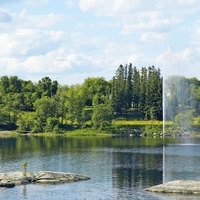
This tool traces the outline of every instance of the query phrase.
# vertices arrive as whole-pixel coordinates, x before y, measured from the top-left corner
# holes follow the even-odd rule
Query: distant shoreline
[[[0,136],[3,135],[11,135],[13,133],[10,131],[0,131]]]

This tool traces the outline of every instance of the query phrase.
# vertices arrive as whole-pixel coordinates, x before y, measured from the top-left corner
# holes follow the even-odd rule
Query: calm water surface
[[[28,171],[38,171],[43,170],[67,172],[85,175],[91,177],[91,180],[79,182],[53,185],[40,185],[34,184],[23,186],[17,186],[12,189],[6,189],[0,188],[0,199],[32,199],[47,199],[49,200],[54,199],[58,200],[67,199],[77,200],[114,199],[120,200],[127,199],[156,199],[200,199],[199,197],[176,195],[169,195],[150,193],[142,189],[167,181],[185,178],[190,179],[196,179],[200,180],[200,139],[192,139],[186,140],[174,139],[166,142],[164,146],[162,139],[150,138],[111,138],[87,137],[81,138],[51,137],[32,137],[0,138],[0,166],[1,172],[16,171],[22,171],[22,164],[25,160],[28,164]]]

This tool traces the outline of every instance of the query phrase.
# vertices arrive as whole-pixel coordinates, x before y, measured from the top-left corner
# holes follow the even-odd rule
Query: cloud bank
[[[58,2],[51,0],[0,0],[0,76],[5,75],[17,75],[21,78],[28,79],[35,81],[45,76],[49,76],[56,79],[63,84],[72,84],[79,83],[89,76],[103,76],[110,80],[120,64],[132,63],[133,65],[138,67],[154,65],[162,70],[163,74],[169,75],[178,74],[197,78],[200,71],[198,64],[200,52],[200,19],[199,15],[200,7],[198,0],[170,0],[166,1],[154,0],[72,0],[62,0]]]

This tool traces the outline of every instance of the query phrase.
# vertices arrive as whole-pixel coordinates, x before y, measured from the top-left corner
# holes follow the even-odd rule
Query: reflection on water
[[[68,172],[82,174],[91,177],[91,180],[82,182],[49,186],[34,185],[20,186],[10,190],[1,190],[1,199],[10,199],[14,195],[19,199],[81,199],[133,199],[137,197],[137,199],[155,199],[153,195],[145,192],[142,189],[162,182],[162,139],[140,138],[88,138],[44,137],[18,137],[16,138],[8,138],[0,139],[0,167],[2,172],[11,171],[22,171],[22,162],[26,161],[28,164],[28,171],[48,170]]]
[[[22,171],[22,162],[26,161],[28,164],[28,171],[51,170],[83,174],[92,178],[88,181],[54,185],[34,185],[18,186],[12,189],[0,189],[0,199],[13,199],[14,196],[17,199],[109,199],[181,199],[182,196],[175,195],[169,197],[169,195],[149,193],[142,190],[153,185],[159,184],[163,182],[163,142],[162,138],[107,138],[91,137],[77,138],[55,137],[19,137],[15,138],[0,138],[0,168],[2,172],[11,171]],[[184,145],[175,145],[180,143],[176,139],[165,142],[174,145],[165,145],[165,176],[166,180],[172,180],[186,177],[185,174],[192,179],[199,179],[198,171],[200,171],[198,165],[200,160],[199,157],[200,148],[198,139],[192,142],[197,145]]]
[[[154,148],[154,154],[134,153],[130,152],[126,153],[127,154],[121,153],[113,154],[113,172],[114,182],[115,184],[115,181],[119,188],[128,187],[141,187],[150,186],[154,184],[155,182],[159,183],[161,182],[162,172],[162,158],[161,160],[162,155],[160,153],[160,149]],[[160,154],[156,154],[156,152],[158,153]]]
[[[179,179],[200,180],[200,172],[199,174],[200,168],[200,164],[199,166],[200,160],[200,144],[196,143],[198,140],[195,141],[195,143],[190,143],[186,140],[185,139],[184,143],[170,144],[168,144],[164,146],[165,150],[165,159],[163,165],[164,163],[165,169],[164,173],[165,175],[165,182],[166,182]]]

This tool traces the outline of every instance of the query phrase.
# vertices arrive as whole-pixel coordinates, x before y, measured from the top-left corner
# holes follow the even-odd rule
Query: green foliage
[[[195,125],[199,125],[200,123],[200,116],[199,116],[195,118],[194,119],[193,121]]]
[[[112,121],[112,108],[109,104],[107,105],[103,104],[99,104],[94,107],[94,109],[92,117],[92,122],[94,127],[97,128],[103,129],[106,128],[106,127],[111,125]]]
[[[25,119],[21,119],[20,121],[19,119],[19,123],[18,126],[19,124],[18,131],[21,132],[26,132],[24,133],[28,132],[31,132],[33,129],[35,125],[34,120],[29,119],[23,120]]]
[[[86,106],[91,106],[94,104],[92,104],[94,96],[97,94],[101,96],[106,96],[110,95],[110,86],[109,82],[108,82],[102,77],[99,77],[95,78],[89,78],[85,79],[84,83],[82,85],[81,89],[83,92],[83,97],[85,101]]]
[[[52,81],[49,77],[45,77],[43,78],[38,82],[37,86],[37,90],[40,97],[47,96],[47,97],[51,97],[55,95],[57,91],[58,87],[58,82],[56,81]]]
[[[145,133],[152,133],[150,134],[157,133],[162,133],[163,129],[162,125],[146,125],[145,128]]]
[[[36,112],[36,122],[37,120],[36,126],[34,129],[37,131],[45,131],[49,132],[50,130],[54,130],[54,128],[58,126],[59,122],[58,123],[55,121],[58,121],[57,116],[58,105],[55,99],[45,96],[40,99],[37,99],[34,104],[34,105]]]
[[[108,137],[113,135],[110,134],[110,130],[108,133],[107,130],[94,129],[88,128],[83,128],[85,129],[71,130],[67,131],[66,135],[69,137],[77,136],[81,136],[82,139],[82,136],[102,136],[106,137],[104,136]]]
[[[113,77],[112,90],[112,105],[114,109],[114,112],[118,115],[123,115],[127,110],[127,98],[126,89],[127,71],[127,65],[124,69],[123,65],[120,65],[116,72],[115,76]]]
[[[193,115],[194,111],[195,110],[190,110],[183,113],[179,113],[178,115],[176,115],[174,120],[175,122],[175,126],[179,127],[181,131],[189,130],[192,126],[193,121],[194,117]]]
[[[45,132],[53,133],[52,132],[58,133],[60,131],[59,126],[60,128],[60,124],[58,119],[54,117],[49,117],[48,119],[47,117],[46,125],[44,129]]]
[[[67,97],[68,101],[66,102],[67,114],[67,118],[73,123],[78,123],[76,124],[81,125],[84,121],[82,113],[83,113],[85,98],[85,94],[84,94],[82,89],[80,85],[75,85],[70,87],[67,93]]]
[[[160,69],[157,69],[153,66],[147,68],[143,66],[140,70],[130,64],[124,66],[120,64],[112,80],[106,81],[104,77],[88,78],[82,84],[69,86],[60,86],[57,81],[52,80],[48,77],[44,77],[36,83],[19,79],[17,76],[2,76],[0,79],[0,127],[7,129],[16,128],[21,132],[58,132],[62,129],[69,129],[85,127],[92,123],[94,128],[103,129],[109,129],[112,123],[112,119],[117,117],[132,120],[162,120],[162,78],[160,73]],[[195,116],[200,115],[200,82],[195,79],[187,79],[179,78],[181,84],[187,86],[186,94],[182,91],[176,95],[176,84],[169,84],[171,88],[174,92],[168,100],[176,109],[174,116],[180,113],[182,106],[193,106],[195,110]],[[178,102],[180,95],[184,95],[184,101],[182,98],[180,106]],[[26,113],[32,113],[30,116]]]
[[[143,114],[143,119],[147,119],[156,120],[154,119],[162,120],[162,80],[160,72],[160,69],[157,69],[153,66],[148,68],[142,67],[141,71],[137,70],[136,67],[133,68],[131,63],[129,66],[125,66],[120,65],[113,78],[112,89],[112,102],[114,113],[118,116],[124,115],[127,117],[129,111],[133,108],[140,110]]]
[[[92,119],[93,107],[89,107],[87,106],[85,107],[84,107],[82,112],[82,116],[85,122],[90,121]]]
[[[59,86],[56,94],[54,97],[55,102],[56,100],[57,108],[57,115],[60,119],[60,122],[61,126],[63,125],[64,121],[65,119],[66,121],[67,109],[67,97],[68,99],[67,95],[69,88],[68,86]]]

